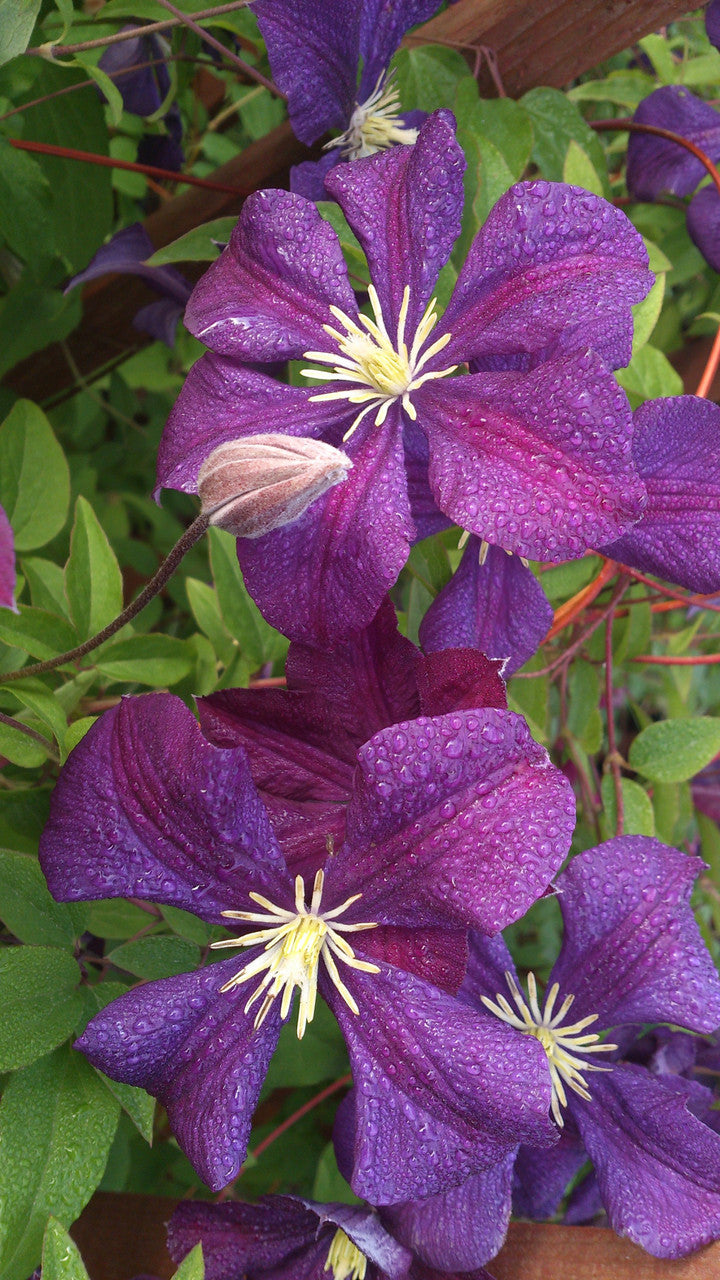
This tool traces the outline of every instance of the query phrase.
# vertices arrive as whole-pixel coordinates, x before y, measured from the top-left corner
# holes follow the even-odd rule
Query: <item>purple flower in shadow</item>
[[[220,1205],[189,1202],[177,1207],[168,1225],[168,1251],[178,1264],[197,1243],[202,1243],[206,1280],[285,1280],[385,1280],[441,1280],[448,1268],[427,1268],[397,1241],[384,1222],[384,1215],[362,1205],[320,1204],[287,1196],[264,1196],[257,1205],[237,1201]],[[493,1280],[486,1271],[476,1270],[471,1280]]]
[[[82,284],[111,273],[126,273],[141,276],[160,297],[159,301],[149,304],[138,311],[133,321],[136,328],[165,343],[170,347],[174,345],[177,325],[192,291],[191,286],[178,270],[170,266],[150,267],[146,260],[156,251],[142,224],[134,223],[118,232],[98,250],[86,268],[72,278],[66,288],[66,292]]]
[[[651,280],[641,239],[621,212],[582,189],[540,181],[517,184],[500,199],[474,242],[444,317],[438,318],[431,295],[460,227],[463,160],[448,112],[438,112],[421,128],[418,142],[337,168],[327,181],[368,255],[374,320],[359,313],[336,235],[311,203],[282,191],[261,191],[248,198],[228,247],[196,286],[185,313],[187,327],[213,349],[192,368],[165,430],[158,457],[158,485],[194,492],[202,460],[221,442],[268,428],[340,443],[354,464],[350,476],[295,523],[238,550],[248,588],[269,621],[292,638],[332,645],[368,623],[406,560],[410,543],[451,520],[503,549],[536,559],[563,560],[613,540],[641,515],[645,492],[631,459],[631,410],[607,366],[625,364],[630,357],[631,304],[644,296]],[[303,356],[316,387],[300,388],[278,381],[249,366]],[[468,361],[476,372],[450,377]]]
[[[291,169],[291,189],[314,201],[328,198],[323,179],[338,162],[367,156],[398,143],[413,143],[426,113],[412,112],[404,115],[392,77],[388,73],[389,63],[407,30],[430,17],[439,6],[439,0],[406,0],[400,5],[391,0],[257,0],[253,6],[267,49],[274,80],[287,96],[290,119],[298,139],[310,145],[328,131],[340,131],[321,161],[307,161]]]
[[[202,1178],[216,1190],[236,1176],[244,1158],[254,1109],[283,1023],[298,991],[298,1035],[312,1018],[318,989],[341,1025],[350,1057],[357,1124],[350,1182],[355,1192],[377,1205],[431,1195],[499,1162],[520,1141],[541,1145],[555,1137],[548,1120],[549,1084],[540,1045],[454,998],[465,972],[467,927],[494,934],[541,894],[568,850],[575,810],[570,788],[516,714],[486,708],[406,721],[379,732],[359,750],[344,842],[307,883],[288,869],[241,748],[222,749],[209,742],[185,704],[169,694],[152,694],[125,701],[102,717],[69,757],[58,782],[41,845],[41,862],[51,890],[60,901],[129,896],[181,907],[234,934],[216,945],[234,952],[229,960],[133,989],[93,1018],[76,1045],[112,1078],[144,1087],[164,1103],[175,1135]]]
[[[171,85],[170,74],[165,61],[170,51],[166,41],[156,34],[144,34],[142,28],[131,24],[120,29],[124,31],[138,30],[137,36],[108,46],[99,61],[100,68],[112,77],[123,99],[123,107],[127,112],[143,117],[156,116],[168,96]],[[164,113],[165,135],[147,134],[141,139],[138,150],[138,161],[179,172],[185,160],[182,146],[182,121],[177,103],[173,102]]]
[[[693,882],[703,863],[647,837],[623,837],[577,855],[556,882],[565,928],[564,940],[541,1006],[532,974],[528,979],[529,997],[524,996],[504,941],[472,938],[468,974],[459,997],[495,1011],[498,1019],[539,1040],[545,1048],[553,1092],[552,1113],[563,1134],[549,1153],[522,1146],[515,1167],[515,1209],[524,1216],[540,1219],[556,1213],[568,1184],[589,1157],[593,1162],[599,1195],[613,1228],[658,1257],[678,1257],[720,1236],[720,1136],[697,1115],[701,1091],[706,1112],[712,1095],[695,1081],[659,1074],[624,1055],[635,1036],[635,1024],[667,1023],[694,1033],[712,1033],[720,1022],[720,982],[688,904]],[[583,1212],[589,1212],[594,1198],[589,1187]],[[472,1212],[472,1183],[464,1212]]]
[[[17,612],[14,596],[16,580],[14,542],[12,529],[4,509],[0,505],[0,606]]]

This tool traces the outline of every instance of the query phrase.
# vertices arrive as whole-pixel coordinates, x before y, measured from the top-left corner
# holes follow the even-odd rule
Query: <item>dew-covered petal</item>
[[[645,296],[653,281],[642,239],[622,211],[582,188],[538,180],[516,184],[500,198],[474,240],[441,325],[453,338],[441,357],[449,363],[487,358],[548,353],[554,347],[567,351],[591,348],[600,353],[611,367],[625,366],[630,358],[633,327],[630,307]]]
[[[119,231],[97,251],[86,268],[71,278],[65,291],[110,273],[134,274],[144,278],[154,290],[177,303],[182,309],[190,296],[191,286],[178,270],[168,265],[158,267],[148,265],[146,260],[153,255],[156,249],[142,223],[137,222]]]
[[[645,491],[632,462],[632,417],[627,398],[597,356],[587,352],[550,360],[531,372],[485,373],[425,384],[414,397],[420,421],[430,440],[430,482],[440,507],[453,521],[506,551],[539,560],[562,560],[576,557],[619,536],[641,514]]]
[[[505,683],[501,675],[502,663],[488,658],[475,648],[447,648],[419,656],[416,665],[417,682],[420,695],[422,714],[429,716],[443,715],[454,710],[468,710],[478,707],[492,707],[503,710],[507,708],[507,695]]]
[[[557,887],[565,928],[562,950],[549,981],[559,983],[562,996],[575,994],[572,1019],[598,1014],[597,1030],[617,1024],[667,1022],[698,1032],[711,1032],[720,1025],[720,981],[688,903],[693,886],[703,862],[647,836],[620,837],[578,854],[558,878]]]
[[[680,144],[655,135],[632,131],[630,135],[627,152],[627,186],[633,197],[642,200],[653,200],[663,192],[684,196],[691,194],[707,172],[704,165],[695,155]],[[632,117],[638,123],[665,129],[681,135],[701,149],[716,163],[720,158],[720,113],[681,85],[660,87],[645,98]]]
[[[270,624],[294,640],[332,648],[369,623],[405,563],[414,533],[405,487],[401,435],[398,424],[401,411],[393,405],[382,428],[362,426],[345,447],[354,464],[347,480],[328,491],[299,519],[256,540],[239,539],[238,558],[248,590]]]
[[[390,924],[471,926],[493,934],[524,913],[543,891],[568,851],[575,818],[575,803],[569,783],[530,734],[523,718],[512,713],[493,709],[480,709],[402,723],[379,733],[359,751],[354,796],[348,811],[347,843],[327,867],[327,885],[338,899],[362,878],[365,893],[356,917]]]
[[[510,1216],[512,1179],[515,1154],[514,1149],[501,1162],[443,1193],[426,1199],[387,1207],[382,1212],[382,1218],[394,1235],[426,1264],[440,1271],[464,1272],[473,1270],[496,1255],[504,1241]]]
[[[162,692],[127,699],[104,714],[70,754],[52,795],[50,817],[41,838],[40,861],[54,897],[65,901],[130,896],[173,905],[219,923],[223,909],[245,907],[249,888],[286,897],[292,886],[266,814],[254,787],[243,750],[220,750],[205,739],[193,715],[179,698]]]
[[[492,658],[504,660],[503,675],[509,678],[536,652],[553,620],[553,611],[537,579],[518,557],[491,546],[484,561],[480,557],[481,541],[471,536],[457,571],[431,604],[420,626],[420,641],[426,652],[453,646],[471,646]]]
[[[501,934],[486,936],[475,930],[470,930],[468,941],[468,965],[465,978],[459,993],[460,999],[476,1007],[480,1007],[483,995],[495,1001],[499,993],[506,994],[507,988],[506,973],[510,973],[517,983],[518,979],[511,954]]]
[[[380,1275],[391,1280],[404,1280],[412,1265],[412,1256],[408,1249],[386,1230],[377,1214],[360,1205],[346,1205],[337,1203],[323,1204],[308,1200],[303,1202],[317,1214],[321,1228],[340,1228],[365,1256],[371,1266],[377,1268]],[[333,1238],[328,1231],[326,1239],[326,1244]]]
[[[537,1041],[521,1036],[490,1015],[475,1012],[407,972],[383,966],[377,975],[344,970],[361,1013],[354,1015],[325,978],[323,992],[345,1034],[353,1072],[354,1136],[348,1144],[353,1171],[349,1180],[355,1192],[375,1205],[393,1204],[437,1194],[504,1159],[515,1144],[525,1139],[544,1146],[554,1141],[554,1128],[547,1118],[550,1089],[544,1054]]]
[[[243,437],[272,431],[326,440],[340,448],[343,435],[356,417],[356,407],[334,402],[318,402],[311,399],[315,392],[309,388],[292,387],[234,360],[210,353],[200,358],[191,369],[165,427],[158,451],[156,495],[164,487],[196,493],[199,470],[206,458],[220,445]]]
[[[362,933],[362,938],[356,940],[365,958],[373,962],[380,961],[414,974],[451,995],[457,994],[465,976],[468,958],[467,930],[462,929],[383,925]]]
[[[290,191],[314,202],[328,200],[328,193],[325,187],[325,177],[342,159],[338,148],[333,148],[324,154],[317,160],[307,160],[291,167],[290,172]]]
[[[405,465],[411,511],[416,527],[416,535],[418,540],[432,536],[450,527],[452,522],[439,510],[429,483],[429,447],[427,438],[418,424],[407,417],[403,434]]]
[[[363,60],[363,66],[359,97],[361,102],[366,100],[374,90],[379,79],[387,69],[406,32],[412,27],[430,18],[439,7],[439,0],[405,0],[399,5],[396,0],[365,0],[357,6],[361,11],[361,25],[360,48]]]
[[[202,1243],[205,1268],[205,1280],[243,1280],[245,1275],[261,1272],[283,1263],[295,1251],[312,1245],[318,1228],[318,1216],[293,1197],[269,1196],[252,1205],[238,1200],[215,1204],[198,1201],[182,1201],[173,1212],[167,1231],[167,1249],[173,1261],[179,1263],[198,1243]]]
[[[246,990],[223,993],[220,989],[239,968],[236,958],[198,971],[141,985],[111,1003],[91,1020],[76,1045],[90,1061],[113,1079],[145,1088],[165,1106],[172,1130],[194,1168],[212,1190],[219,1190],[237,1176],[245,1156],[254,1111],[281,1026],[276,1001],[260,1028],[254,1028],[255,1010],[245,1014]]]
[[[566,1116],[566,1123],[557,1143],[548,1151],[521,1145],[516,1161],[512,1200],[513,1211],[517,1216],[539,1221],[552,1217],[557,1213],[568,1186],[587,1160],[587,1154],[579,1137],[571,1116]],[[591,1087],[596,1077],[591,1076]]]
[[[687,227],[691,238],[706,260],[715,271],[720,272],[720,197],[716,188],[712,185],[702,189],[693,198],[687,210]]]
[[[690,395],[646,401],[634,414],[633,456],[648,493],[647,505],[639,522],[604,549],[611,558],[703,594],[719,590],[720,581],[720,405]]]
[[[586,1148],[593,1161],[601,1195],[611,1226],[657,1257],[677,1258],[706,1244],[720,1235],[720,1136],[686,1110],[686,1099],[674,1084],[672,1088],[642,1067],[620,1064],[609,1073],[593,1074],[590,1103],[572,1095],[571,1107]]]
[[[255,0],[253,10],[266,45],[274,82],[288,96],[288,110],[295,135],[309,145],[331,128],[345,129],[356,101],[362,7],[356,0]]]
[[[377,290],[389,335],[394,339],[405,287],[409,286],[410,296],[405,333],[410,341],[459,232],[463,201],[464,156],[455,137],[453,116],[447,111],[438,111],[428,118],[413,147],[399,146],[333,169],[326,177],[326,188],[340,205],[366,253],[372,282]],[[445,367],[454,363],[440,355]]]
[[[4,509],[0,505],[0,607],[5,607],[17,612],[14,598],[16,579],[14,543],[13,531]]]
[[[246,200],[227,247],[195,286],[184,315],[186,327],[212,350],[239,359],[262,363],[301,357],[306,350],[328,350],[329,339],[322,326],[335,323],[329,307],[333,304],[354,318],[358,312],[338,239],[330,225],[321,218],[315,205],[300,196],[270,188],[252,193]]]

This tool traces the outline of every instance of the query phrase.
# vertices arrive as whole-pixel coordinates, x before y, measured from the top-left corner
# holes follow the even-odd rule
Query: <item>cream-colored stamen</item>
[[[325,149],[340,148],[343,156],[352,160],[365,157],[386,149],[395,144],[412,144],[417,140],[418,129],[404,127],[401,122],[401,111],[398,92],[393,73],[387,76],[381,74],[370,97],[364,102],[356,105],[348,127],[342,134],[325,144]]]
[[[380,972],[376,965],[357,959],[354,952],[342,934],[375,928],[376,923],[339,924],[336,920],[363,895],[354,894],[339,906],[320,914],[325,872],[320,868],[315,876],[310,907],[305,906],[305,887],[302,877],[297,876],[295,882],[295,911],[283,909],[257,893],[248,893],[251,899],[266,910],[262,913],[227,910],[221,913],[226,918],[270,926],[237,938],[211,943],[213,949],[248,947],[264,944],[262,953],[238,971],[220,990],[226,992],[245,983],[258,974],[265,974],[245,1005],[245,1013],[261,999],[254,1026],[260,1026],[276,998],[282,996],[280,1012],[284,1019],[289,1013],[295,988],[299,990],[297,1036],[301,1039],[315,1012],[319,964],[322,959],[330,978],[344,1001],[356,1015],[359,1011],[356,1002],[340,978],[336,960],[354,969],[372,973]]]
[[[569,1026],[560,1027],[574,1001],[574,995],[567,996],[556,1013],[554,1013],[560,986],[555,982],[547,993],[543,1011],[539,1006],[536,981],[533,972],[528,973],[528,1003],[524,998],[511,973],[506,971],[505,978],[517,1009],[512,1008],[505,996],[498,994],[495,1003],[485,996],[481,997],[482,1003],[500,1019],[522,1032],[539,1040],[548,1058],[552,1088],[551,1112],[558,1126],[563,1128],[564,1120],[560,1108],[567,1105],[566,1086],[588,1102],[592,1098],[583,1074],[593,1071],[611,1071],[612,1067],[604,1067],[584,1061],[585,1055],[614,1051],[618,1046],[605,1042],[599,1044],[599,1034],[582,1034],[586,1028],[596,1022],[598,1015],[593,1014]]]
[[[367,1267],[367,1258],[349,1238],[342,1229],[338,1228],[333,1238],[329,1249],[324,1271],[332,1271],[334,1280],[364,1280]]]
[[[442,370],[421,373],[423,367],[451,341],[451,334],[447,333],[422,351],[438,320],[435,298],[430,301],[419,323],[410,349],[404,339],[410,300],[410,287],[405,285],[399,314],[396,339],[394,343],[389,336],[376,289],[370,284],[368,291],[374,319],[360,314],[357,322],[333,305],[330,310],[345,332],[328,325],[322,327],[337,343],[340,352],[306,351],[303,358],[329,366],[331,370],[309,368],[300,370],[303,376],[329,382],[350,383],[349,388],[332,392],[322,392],[310,397],[312,401],[344,400],[364,407],[343,437],[346,442],[367,413],[376,410],[375,425],[382,425],[392,403],[399,399],[412,421],[418,417],[410,395],[426,382],[450,375],[458,367],[454,364]]]

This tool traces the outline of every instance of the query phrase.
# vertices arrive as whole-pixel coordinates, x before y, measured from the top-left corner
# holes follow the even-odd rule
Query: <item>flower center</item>
[[[592,1099],[583,1074],[592,1071],[608,1071],[613,1069],[584,1061],[585,1055],[614,1051],[618,1046],[605,1042],[599,1043],[599,1034],[582,1034],[588,1026],[597,1021],[597,1013],[568,1026],[561,1025],[575,999],[574,995],[567,996],[558,1010],[554,1012],[560,986],[556,982],[547,993],[543,1011],[538,1004],[536,979],[531,971],[528,975],[528,1003],[524,998],[511,973],[506,971],[505,977],[515,1004],[516,1011],[502,993],[496,996],[497,1004],[485,996],[481,997],[482,1003],[499,1018],[522,1032],[538,1039],[548,1058],[552,1087],[551,1112],[558,1126],[562,1128],[565,1123],[560,1109],[568,1104],[564,1085],[586,1100]]]
[[[338,1228],[334,1236],[329,1249],[324,1271],[333,1270],[333,1280],[364,1280],[367,1267],[367,1258],[349,1238],[342,1229]]]
[[[359,1011],[356,1002],[340,978],[336,959],[354,969],[375,973],[380,972],[377,966],[358,959],[342,934],[378,927],[375,923],[337,924],[337,919],[363,895],[356,893],[339,906],[321,915],[320,908],[324,883],[324,873],[321,868],[315,875],[310,909],[305,906],[305,887],[302,877],[297,876],[295,882],[295,911],[284,910],[258,894],[250,892],[248,897],[264,908],[264,913],[226,910],[221,914],[230,919],[262,924],[270,927],[250,932],[239,938],[224,940],[210,944],[213,949],[256,946],[264,944],[262,953],[238,971],[220,990],[227,992],[260,974],[264,975],[245,1006],[245,1013],[260,999],[261,1003],[255,1019],[255,1027],[260,1026],[276,998],[282,996],[280,1013],[283,1018],[288,1016],[295,988],[299,989],[297,1036],[301,1039],[314,1014],[317,990],[319,962],[323,962],[331,980],[345,1002],[356,1015]]]
[[[328,366],[331,371],[309,368],[301,370],[303,376],[329,382],[350,383],[350,387],[332,392],[323,392],[309,397],[313,401],[347,400],[350,404],[365,405],[342,439],[347,442],[366,413],[376,410],[375,425],[383,424],[391,404],[400,399],[409,417],[414,420],[418,417],[410,395],[427,381],[444,377],[455,371],[457,364],[442,370],[422,373],[423,367],[449,343],[452,334],[447,333],[422,351],[437,321],[436,298],[430,301],[419,323],[410,348],[405,341],[405,330],[410,298],[410,286],[404,288],[395,341],[390,338],[382,313],[380,301],[375,289],[371,284],[367,289],[375,319],[359,314],[358,323],[335,306],[329,308],[345,332],[324,324],[324,329],[337,343],[340,352],[307,351],[303,357]]]
[[[398,143],[403,144],[412,144],[417,140],[418,129],[406,128],[402,125],[398,90],[394,83],[394,73],[387,76],[383,74],[379,78],[371,95],[365,102],[356,105],[347,129],[336,138],[326,144],[325,149],[340,148],[344,157],[352,160],[368,156]]]

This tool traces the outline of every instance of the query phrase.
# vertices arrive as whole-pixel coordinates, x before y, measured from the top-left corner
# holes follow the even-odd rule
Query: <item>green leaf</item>
[[[215,241],[226,244],[237,221],[236,217],[221,217],[200,225],[153,253],[147,260],[147,266],[158,266],[180,262],[195,261],[214,261],[219,255],[220,251]]]
[[[38,406],[27,400],[18,400],[0,428],[0,501],[6,512],[13,529],[16,551],[26,551],[44,545],[62,529],[67,516],[70,492],[69,472],[64,454],[45,415]]]
[[[148,925],[152,919],[151,914],[124,900],[109,899],[96,901],[88,905],[88,930],[97,936],[108,939],[116,939],[129,938]]]
[[[76,631],[66,619],[34,607],[20,605],[18,614],[14,614],[7,610],[0,610],[0,639],[9,645],[20,648],[35,658],[43,659],[56,656],[73,648],[77,643]]]
[[[521,100],[522,107],[529,113],[534,127],[535,141],[532,157],[545,179],[562,182],[565,162],[570,142],[574,140],[587,155],[602,182],[604,195],[610,195],[605,156],[599,140],[587,124],[576,106],[560,91],[552,88],[538,87],[525,94]]]
[[[58,744],[62,744],[65,738],[67,727],[66,715],[54,692],[38,679],[30,677],[12,684],[11,694],[25,707],[33,710],[40,720],[51,730]]]
[[[0,65],[23,53],[28,46],[41,5],[41,0],[0,0]]]
[[[666,280],[665,274],[660,272],[645,299],[632,307],[634,326],[632,349],[633,355],[647,343],[652,334],[660,314],[665,294]]]
[[[601,562],[595,557],[586,557],[581,560],[571,561],[544,571],[538,578],[549,601],[554,604],[570,598],[590,583],[599,571]]]
[[[155,1100],[141,1088],[113,1080],[106,1076],[96,1068],[98,1077],[109,1090],[129,1117],[146,1142],[152,1143],[155,1111]],[[104,981],[83,989],[87,1005],[88,1020],[114,1000],[126,993],[127,988],[120,983],[109,981]]]
[[[232,636],[237,640],[241,654],[255,663],[257,667],[268,661],[284,656],[288,642],[266,622],[245,588],[238,562],[234,537],[222,530],[211,527],[209,534],[211,567],[222,617]]]
[[[3,848],[0,852],[0,917],[14,936],[24,943],[54,947],[72,947],[76,938],[82,933],[85,927],[86,909],[84,905],[57,903],[50,894],[38,862],[35,856]]]
[[[345,216],[337,203],[330,201],[319,201],[316,206],[322,218],[331,225],[337,236],[349,269],[365,281],[368,277],[368,267],[365,255]]]
[[[30,263],[37,255],[39,246],[43,246],[46,252],[51,251],[53,240],[51,208],[52,201],[49,185],[39,166],[30,155],[12,147],[4,138],[0,138],[0,233],[13,251]],[[0,33],[3,19],[0,7]]]
[[[190,607],[198,626],[209,639],[218,658],[225,666],[231,660],[236,645],[221,616],[216,590],[205,583],[195,578],[186,578],[185,585]]]
[[[190,971],[198,967],[200,956],[199,948],[194,944],[179,937],[151,936],[126,943],[116,948],[108,954],[108,958],[117,967],[144,979],[159,979]]]
[[[621,786],[624,812],[623,831],[624,835],[634,835],[655,836],[655,819],[651,800],[643,788],[630,779],[621,778]],[[617,828],[616,795],[613,777],[608,773],[603,776],[601,784],[601,795],[604,813],[604,822],[603,839],[609,839],[615,836]]]
[[[95,722],[97,717],[90,716],[88,717],[83,717],[71,723],[67,729],[61,747],[61,751],[63,763],[74,748],[83,738]]]
[[[162,916],[175,934],[201,947],[205,946],[209,942],[210,934],[208,925],[197,917],[184,910],[166,905],[161,906]]]
[[[70,545],[70,555],[65,568],[65,584],[72,620],[82,641],[98,632],[121,612],[123,604],[123,588],[121,572],[114,552],[93,509],[81,495],[77,500]]]
[[[112,125],[116,127],[120,122],[124,108],[122,95],[118,87],[103,69],[88,57],[81,53],[75,55],[75,60],[82,66],[88,77],[94,81],[105,98],[109,108],[109,117]]]
[[[563,181],[572,185],[579,186],[599,196],[604,196],[604,188],[602,180],[586,150],[573,138],[570,141],[563,165]]]
[[[65,297],[59,290],[34,283],[32,276],[26,272],[0,302],[0,377],[21,361],[53,342],[63,340],[77,325],[81,317],[82,307],[79,291]]]
[[[567,97],[573,102],[587,101],[608,103],[634,110],[639,104],[655,87],[654,79],[644,72],[636,70],[618,70],[610,73],[606,78],[587,81],[568,90]]]
[[[187,676],[193,665],[193,654],[182,640],[173,637],[156,634],[134,636],[102,647],[95,661],[98,671],[114,680],[137,683],[158,687],[170,686]]]
[[[693,719],[672,719],[651,724],[636,737],[630,748],[629,761],[634,769],[650,779],[662,783],[676,783],[688,780],[708,764],[720,751],[720,718],[704,716]]]
[[[627,368],[616,372],[616,378],[627,394],[633,409],[648,399],[681,395],[683,391],[682,380],[663,353],[647,343],[634,353],[630,364]]]
[[[80,973],[77,963],[72,956],[50,947],[5,947],[0,953],[0,987],[3,1015],[0,1021],[0,1072],[26,1066],[47,1053],[67,1038],[74,1029],[82,1009],[82,996],[78,988]]]
[[[186,1256],[174,1274],[171,1280],[204,1280],[205,1274],[205,1270],[202,1252],[202,1246],[199,1242]]]
[[[422,45],[415,48],[398,50],[393,63],[396,70],[398,91],[403,112],[413,110],[434,111],[448,106],[452,101],[459,82],[465,79],[473,81],[467,64],[461,54],[454,50],[431,45]]]
[[[75,1220],[100,1181],[117,1124],[120,1107],[82,1055],[65,1046],[15,1074],[7,1084],[0,1105],[0,1272],[4,1280],[26,1280],[39,1260],[44,1226],[51,1213],[66,1227]]]
[[[0,756],[5,756],[8,760],[22,768],[36,768],[44,762],[48,754],[52,752],[52,747],[49,740],[45,749],[38,741],[18,728],[0,722]]]
[[[61,566],[47,559],[27,556],[21,560],[21,569],[30,589],[32,605],[52,613],[67,615],[68,606],[64,588],[64,572]]]
[[[362,1203],[354,1194],[346,1181],[339,1172],[333,1143],[329,1142],[325,1147],[318,1163],[312,1191],[312,1197],[321,1203],[341,1203],[353,1205]]]
[[[598,673],[591,664],[578,659],[570,668],[568,683],[568,715],[567,726],[571,735],[578,740],[587,754],[593,754],[599,750],[602,740],[603,728],[602,719],[599,708],[600,690]]]
[[[57,1219],[51,1216],[48,1221],[43,1241],[42,1252],[42,1280],[89,1280],[88,1274],[76,1245],[62,1225]]]
[[[475,83],[470,79],[459,84],[454,105],[458,120],[458,139],[466,155],[467,167],[464,178],[465,198],[462,233],[453,255],[458,264],[465,255],[475,234],[500,196],[521,176],[529,161],[533,143],[533,125],[528,113],[517,103],[508,99],[489,101],[478,101]]]
[[[265,1085],[266,1093],[277,1087],[296,1087],[313,1085],[326,1080],[337,1079],[346,1073],[349,1068],[345,1043],[337,1023],[325,1003],[318,1002],[313,1020],[308,1025],[303,1040],[298,1040],[294,1017],[290,1019],[281,1031],[277,1050],[271,1061]]]

